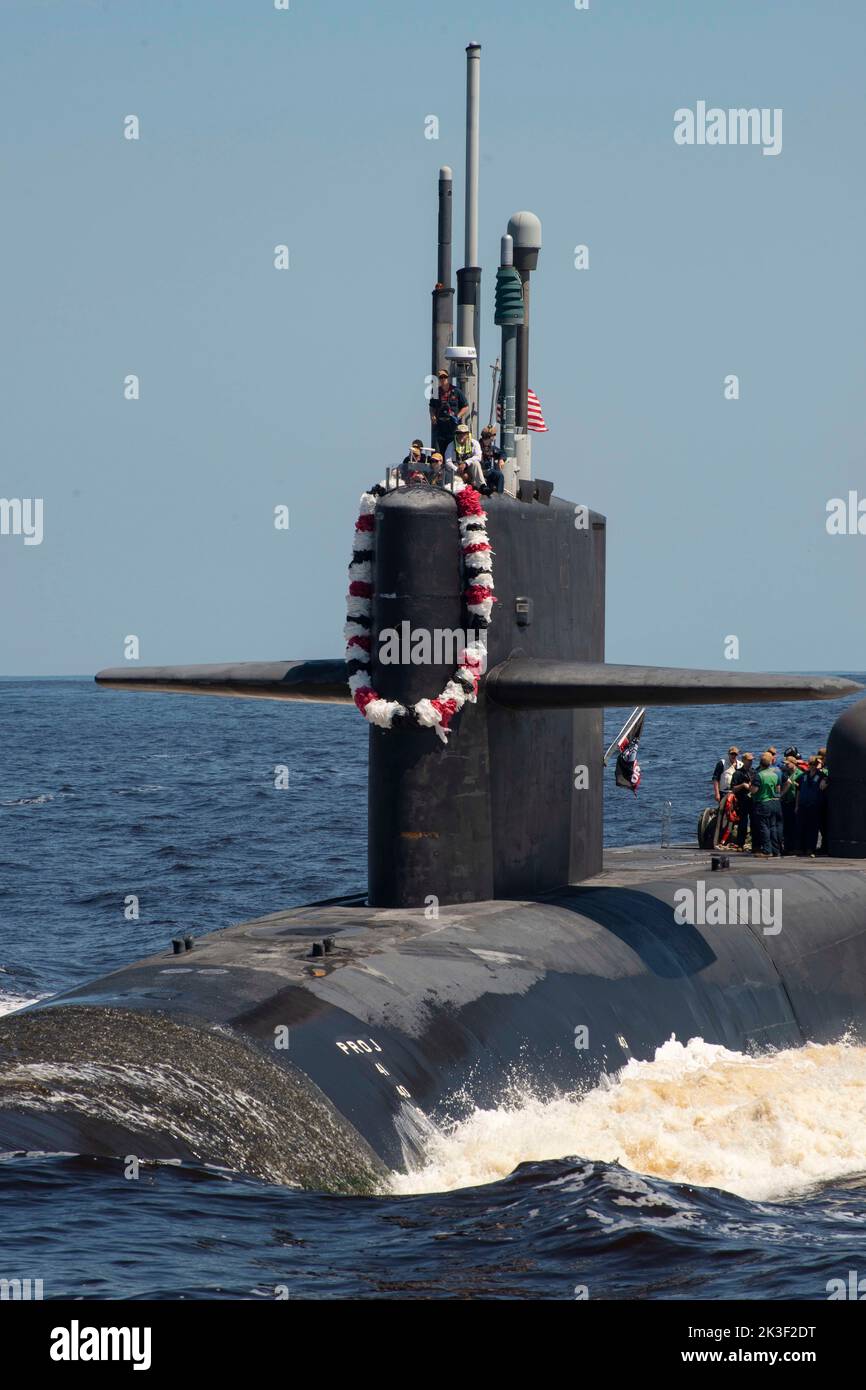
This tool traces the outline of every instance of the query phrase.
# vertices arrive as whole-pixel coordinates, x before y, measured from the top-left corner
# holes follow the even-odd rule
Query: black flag
[[[645,709],[640,709],[634,722],[630,720],[617,742],[619,752],[616,763],[615,776],[616,785],[633,791],[636,796],[641,777],[641,770],[637,758],[638,745],[642,732],[645,716]]]

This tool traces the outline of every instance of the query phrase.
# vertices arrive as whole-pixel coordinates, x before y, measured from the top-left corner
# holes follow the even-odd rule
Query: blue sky
[[[535,444],[535,472],[608,516],[608,660],[724,667],[723,638],[738,634],[743,669],[866,669],[866,536],[827,536],[826,501],[866,487],[863,439],[866,206],[861,142],[866,120],[862,59],[866,14],[858,0],[629,3],[489,0],[437,7],[414,0],[293,0],[287,13],[266,0],[4,1],[0,13],[0,159],[3,279],[1,496],[44,498],[44,543],[0,535],[0,674],[86,673],[121,661],[124,635],[138,634],[145,664],[340,655],[345,573],[357,496],[424,426],[438,165],[455,167],[455,227],[462,226],[465,43],[482,42],[481,258],[485,269],[484,366],[497,352],[491,294],[500,236],[511,212],[528,207],[542,218],[544,244],[534,284],[531,379],[552,429]],[[673,142],[674,110],[707,104],[783,108],[783,153],[773,159],[753,147],[680,147]],[[291,505],[291,530],[273,529],[273,506]],[[275,244],[290,246],[291,270],[273,269]],[[123,399],[126,374],[140,376],[141,400]],[[573,269],[576,244],[590,246],[590,270]],[[723,399],[726,374],[740,376],[740,400]],[[140,119],[140,141],[122,138],[127,114]],[[424,139],[426,115],[439,116],[440,139]]]

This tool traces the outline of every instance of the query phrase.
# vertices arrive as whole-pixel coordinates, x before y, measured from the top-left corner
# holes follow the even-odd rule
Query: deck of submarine
[[[720,847],[712,852],[688,845],[676,845],[665,847],[648,845],[605,849],[603,871],[575,885],[581,888],[630,886],[636,881],[666,880],[672,877],[712,872],[711,860],[714,855],[727,856],[730,862],[729,870],[719,870],[722,883],[726,874],[781,873],[785,874],[832,870],[858,869],[866,873],[866,859],[839,858],[820,855],[813,857],[789,856],[762,858]]]
[[[556,916],[555,899],[574,893],[577,913],[581,896],[597,889],[624,889],[702,878],[720,885],[768,876],[776,887],[781,877],[824,877],[839,871],[866,872],[865,860],[822,857],[762,859],[731,853],[730,869],[712,873],[710,853],[687,845],[643,846],[606,850],[603,872],[556,894],[531,899],[495,900],[441,906],[437,920],[429,918],[424,908],[369,908],[363,895],[347,896],[289,908],[195,936],[193,950],[174,956],[169,940],[162,950],[103,977],[31,1006],[39,1011],[65,1004],[156,1010],[165,1008],[194,1015],[206,995],[209,1002],[205,1011],[213,1023],[232,1021],[257,1008],[264,994],[300,985],[317,993],[334,971],[349,965],[377,974],[371,958],[394,950],[450,952],[483,948],[494,955],[499,930],[506,938],[518,926],[527,909],[548,904]],[[313,955],[313,947],[332,935],[333,947],[327,954]]]

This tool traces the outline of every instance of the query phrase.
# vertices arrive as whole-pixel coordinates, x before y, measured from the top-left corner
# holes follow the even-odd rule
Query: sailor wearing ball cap
[[[473,438],[467,425],[462,422],[457,425],[454,441],[447,448],[444,461],[446,470],[453,478],[455,474],[475,488],[485,487],[484,476],[481,464],[481,449],[478,441]]]

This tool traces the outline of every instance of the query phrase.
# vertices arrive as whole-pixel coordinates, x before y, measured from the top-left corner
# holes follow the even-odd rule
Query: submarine
[[[603,849],[603,709],[613,707],[832,699],[862,688],[843,678],[613,665],[604,661],[606,519],[533,476],[528,425],[529,295],[541,245],[539,220],[526,211],[511,218],[497,273],[496,322],[501,331],[503,492],[486,495],[456,477],[447,485],[390,476],[363,495],[352,548],[344,657],[326,660],[108,669],[96,676],[107,704],[133,691],[355,704],[369,725],[367,890],[281,911],[196,938],[179,936],[154,955],[0,1020],[0,1152],[35,1151],[209,1164],[280,1183],[345,1192],[372,1192],[422,1160],[431,1133],[470,1106],[495,1107],[523,1084],[539,1095],[579,1092],[677,1035],[753,1052],[833,1041],[866,1025],[866,699],[847,708],[830,732],[828,854],[817,861],[725,861],[691,847]],[[479,44],[467,48],[466,264],[451,287],[451,169],[440,170],[437,280],[432,295],[432,371],[447,362],[477,421],[481,270],[477,263]],[[433,644],[423,660],[385,660],[384,634],[464,634],[455,651]],[[682,921],[683,893],[703,903],[720,887],[741,912]],[[784,912],[769,921],[750,909],[778,893]]]

